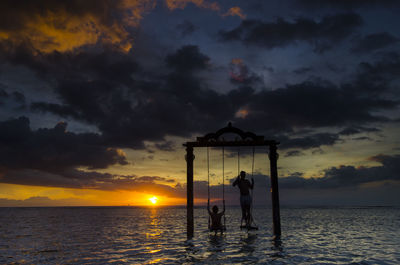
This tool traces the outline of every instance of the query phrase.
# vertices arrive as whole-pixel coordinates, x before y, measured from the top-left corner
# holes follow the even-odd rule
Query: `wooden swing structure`
[[[272,212],[273,224],[273,233],[275,238],[279,238],[281,234],[280,216],[279,195],[278,185],[277,162],[278,157],[277,148],[278,142],[274,140],[265,140],[264,136],[260,136],[250,132],[246,132],[234,127],[229,122],[228,126],[221,129],[214,133],[209,133],[202,137],[197,137],[197,140],[193,142],[187,142],[183,144],[186,148],[187,177],[187,239],[191,239],[194,235],[193,194],[193,168],[194,156],[193,152],[195,147],[207,147],[207,153],[209,147],[220,147],[233,146],[238,147],[245,146],[249,146],[253,147],[258,146],[269,146],[270,173],[271,181]],[[220,136],[228,133],[237,134],[241,138],[231,141],[227,141]]]
[[[243,221],[247,221],[242,218],[240,228],[250,230],[258,230],[258,228],[254,221],[253,215],[253,196],[252,191],[250,188],[251,200],[251,204],[249,220],[248,219],[249,224],[243,226]],[[222,146],[222,196],[223,210],[225,213],[225,154],[225,148],[226,147]],[[209,147],[207,147],[207,187],[208,201],[207,206],[208,211],[210,206],[209,204],[210,198],[210,160]],[[216,230],[221,231],[226,231],[226,217],[223,213],[223,223],[221,229],[212,229],[210,225],[211,223],[211,217],[209,214],[208,223],[208,227],[211,232]],[[240,145],[237,150],[237,176],[239,177],[241,171],[240,168]],[[255,150],[255,146],[252,146],[252,161],[251,174],[251,178],[253,178],[254,174]]]

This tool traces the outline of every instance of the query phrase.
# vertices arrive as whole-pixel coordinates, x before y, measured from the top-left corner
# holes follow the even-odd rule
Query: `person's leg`
[[[243,204],[241,208],[242,210],[242,215],[241,224],[244,220],[246,222],[247,215],[246,214],[246,209],[244,205]]]
[[[246,220],[246,206],[245,199],[242,195],[240,198],[240,202],[242,211],[242,221],[245,220]]]
[[[246,214],[245,212],[246,218],[245,217],[246,222],[246,226],[249,226],[250,224],[250,217],[251,219],[250,212],[250,205],[246,205],[245,208],[245,210]]]

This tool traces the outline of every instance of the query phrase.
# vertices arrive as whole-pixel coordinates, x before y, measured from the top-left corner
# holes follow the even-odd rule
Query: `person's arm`
[[[232,185],[235,186],[238,184],[239,180],[239,175],[235,181],[234,181]]]
[[[252,177],[251,182],[250,188],[253,189],[254,187],[254,180]]]
[[[210,216],[211,214],[209,202],[210,203],[209,199],[208,198],[207,209],[208,212]]]

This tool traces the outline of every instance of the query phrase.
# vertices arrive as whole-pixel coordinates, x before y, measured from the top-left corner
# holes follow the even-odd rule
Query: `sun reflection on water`
[[[161,236],[162,232],[160,228],[160,218],[159,213],[157,208],[153,208],[149,209],[150,213],[149,218],[149,223],[148,228],[146,234],[146,238],[155,242],[156,243]],[[154,254],[159,252],[162,250],[160,245],[158,244],[154,244],[154,245],[150,247],[146,247],[147,252],[146,253],[150,254]],[[149,262],[149,264],[153,263],[157,263],[158,261],[153,260]]]

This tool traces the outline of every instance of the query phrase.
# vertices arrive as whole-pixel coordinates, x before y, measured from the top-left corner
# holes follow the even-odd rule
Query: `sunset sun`
[[[156,196],[152,196],[154,197],[149,198],[149,201],[154,205],[157,203],[158,199]]]

